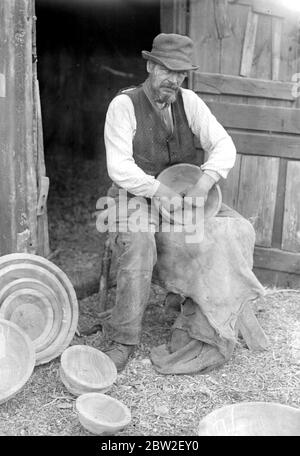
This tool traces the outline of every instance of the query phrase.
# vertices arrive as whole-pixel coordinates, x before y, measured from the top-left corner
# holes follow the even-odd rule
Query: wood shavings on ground
[[[131,409],[132,422],[117,435],[168,436],[195,436],[199,420],[215,409],[228,404],[249,401],[257,401],[276,402],[300,408],[300,300],[298,291],[267,293],[263,303],[258,304],[257,318],[270,340],[270,350],[263,352],[253,352],[248,350],[243,342],[238,343],[230,361],[222,367],[205,375],[161,375],[155,371],[149,359],[151,347],[167,342],[176,313],[163,307],[165,292],[157,286],[153,286],[149,305],[145,315],[142,339],[141,343],[123,372],[119,374],[116,382],[107,394],[120,400]],[[59,358],[47,364],[36,367],[32,376],[22,391],[13,398],[0,406],[0,432],[11,435],[90,435],[82,427],[78,420],[75,407],[75,398],[66,390],[59,377]],[[96,323],[98,294],[80,301],[80,326],[91,326]],[[85,344],[100,348],[103,344],[103,335],[99,332],[88,337],[74,337],[72,344]],[[114,296],[114,290],[111,290],[111,300]]]

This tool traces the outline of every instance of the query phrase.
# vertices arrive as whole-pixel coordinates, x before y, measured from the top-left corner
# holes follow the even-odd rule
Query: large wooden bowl
[[[106,354],[95,348],[83,345],[75,345],[66,349],[61,356],[60,376],[62,381],[70,392],[75,395],[79,395],[90,392],[99,392],[103,393],[107,391],[111,388],[117,377],[117,370],[115,365],[111,359]]]
[[[97,435],[108,434],[113,434],[121,430],[131,422],[131,414],[129,409],[121,402],[111,397],[101,393],[88,393],[78,397],[76,401],[76,407],[79,420],[83,427],[92,433]]]
[[[162,171],[156,178],[162,183],[178,193],[184,195],[189,187],[195,185],[202,175],[203,173],[199,166],[191,164],[180,163],[169,167]],[[214,184],[209,192],[207,200],[204,207],[204,216],[206,219],[214,216],[219,212],[222,202],[222,196],[220,188],[218,184]],[[173,214],[168,212],[165,208],[161,207],[158,200],[154,198],[154,202],[156,206],[160,211],[164,219],[171,221],[175,220]]]
[[[20,253],[16,253],[0,257],[0,316],[16,323],[26,332],[33,341],[36,351],[36,364],[42,364],[48,362],[61,354],[63,350],[67,347],[74,336],[78,322],[78,303],[74,289],[70,281],[64,272],[51,262],[42,257],[36,255]]]
[[[216,410],[209,414],[199,423],[198,432],[198,436],[300,436],[300,409],[276,403],[258,402],[246,402],[225,406]]]
[[[0,404],[11,398],[21,390],[32,374],[35,364],[35,350],[32,342],[25,332],[20,329],[16,324],[0,318]]]

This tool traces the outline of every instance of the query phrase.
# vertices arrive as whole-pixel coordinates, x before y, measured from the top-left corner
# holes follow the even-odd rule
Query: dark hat
[[[199,67],[192,64],[191,60],[193,55],[193,41],[187,36],[176,34],[169,34],[161,33],[154,38],[151,52],[146,51],[142,51],[142,56],[146,59],[151,60],[164,66],[170,70],[177,71],[186,71],[199,69]]]

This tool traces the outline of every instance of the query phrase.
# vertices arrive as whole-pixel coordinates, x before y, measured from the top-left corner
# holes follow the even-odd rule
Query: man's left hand
[[[203,202],[205,204],[206,201],[210,190],[215,183],[215,181],[212,177],[207,174],[203,173],[203,174],[197,183],[193,186],[189,188],[185,194],[185,197],[192,197],[196,197],[203,198],[203,201],[200,202],[200,206],[203,206]],[[197,207],[197,202],[196,198],[195,199],[195,203],[193,200],[193,205]]]

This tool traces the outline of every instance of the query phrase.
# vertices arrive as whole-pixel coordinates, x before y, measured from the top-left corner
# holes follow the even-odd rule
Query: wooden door
[[[279,273],[290,273],[284,278],[285,286],[296,282],[300,286],[300,200],[300,97],[300,90],[295,83],[300,78],[299,51],[299,16],[286,8],[281,0],[212,0],[164,1],[169,8],[169,21],[162,19],[162,26],[169,32],[186,33],[193,39],[195,46],[194,62],[201,67],[189,80],[189,87],[198,93],[232,137],[238,152],[237,161],[227,180],[221,183],[224,201],[252,222],[256,231],[255,267],[258,274],[274,284],[282,284]],[[167,14],[165,6],[161,14]]]
[[[35,30],[34,0],[1,0],[0,5],[0,255],[15,252],[27,252],[45,255],[49,253],[46,207],[47,190],[49,183],[45,177],[45,170],[43,164],[42,134],[37,80],[36,75]]]

